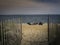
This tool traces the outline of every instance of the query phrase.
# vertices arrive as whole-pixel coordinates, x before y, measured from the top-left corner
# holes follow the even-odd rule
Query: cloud
[[[52,3],[56,3],[60,2],[59,0],[32,0],[30,1],[39,2],[45,2]]]
[[[0,3],[0,14],[4,14],[4,15],[8,14],[6,15],[11,14],[60,14],[60,4],[58,3],[54,3],[53,4],[54,0],[3,0],[5,1],[1,0]],[[60,0],[55,0],[58,2]]]

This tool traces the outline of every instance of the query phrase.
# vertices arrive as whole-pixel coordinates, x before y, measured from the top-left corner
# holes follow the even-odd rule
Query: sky
[[[0,15],[7,15],[20,14],[29,14],[27,15],[32,14],[60,14],[60,0],[0,0]]]

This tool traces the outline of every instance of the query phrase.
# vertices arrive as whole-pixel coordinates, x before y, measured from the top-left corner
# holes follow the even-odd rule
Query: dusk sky
[[[60,0],[0,0],[0,16],[1,14],[4,15],[9,15],[12,14],[10,15],[15,14],[60,14]]]

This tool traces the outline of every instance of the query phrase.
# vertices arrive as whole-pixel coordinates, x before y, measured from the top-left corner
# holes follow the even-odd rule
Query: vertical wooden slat
[[[21,33],[21,42],[22,40],[22,34],[23,36],[22,31],[22,16],[20,16],[20,23],[21,31],[20,29]]]
[[[48,45],[50,45],[49,42],[49,14],[48,17]]]
[[[1,22],[1,41],[2,45],[3,45],[3,35],[2,32],[3,34],[2,29],[2,19]]]
[[[4,45],[4,34],[3,27],[4,29],[3,24],[3,19],[1,23],[1,27],[2,37],[2,45]]]

